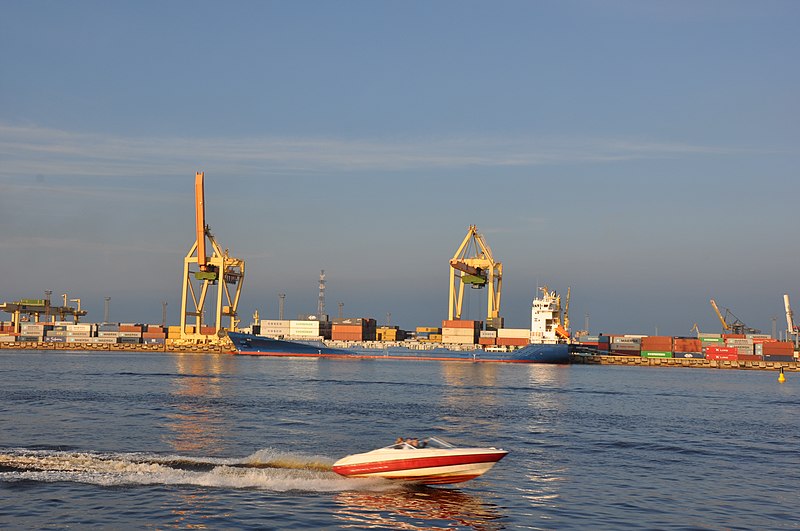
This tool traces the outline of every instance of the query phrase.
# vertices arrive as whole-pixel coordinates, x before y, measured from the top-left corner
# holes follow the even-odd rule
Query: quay
[[[230,343],[192,343],[188,342],[182,343],[175,342],[155,344],[131,343],[81,343],[19,341],[15,342],[0,342],[0,350],[75,351],[110,352],[143,352],[184,353],[230,353],[234,346]]]
[[[782,369],[786,371],[800,372],[799,362],[780,361],[746,360],[727,360],[696,358],[649,358],[638,356],[631,356],[588,354],[571,354],[571,364],[600,365],[637,366],[648,367],[683,367],[690,368],[723,369],[765,370],[774,371]]]

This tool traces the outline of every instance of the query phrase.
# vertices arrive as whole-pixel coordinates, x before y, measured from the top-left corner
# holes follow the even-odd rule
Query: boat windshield
[[[425,448],[448,449],[457,448],[453,444],[436,437],[430,437],[426,438],[410,438],[399,440],[394,444],[385,448],[392,449],[418,449]]]

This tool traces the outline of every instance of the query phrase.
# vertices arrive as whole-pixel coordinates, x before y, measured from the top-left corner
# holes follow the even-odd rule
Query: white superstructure
[[[561,297],[554,292],[549,290],[547,286],[539,288],[542,292],[541,297],[535,297],[532,302],[531,319],[531,330],[530,339],[531,343],[558,343],[563,341],[568,338],[568,333],[565,329],[562,318]]]

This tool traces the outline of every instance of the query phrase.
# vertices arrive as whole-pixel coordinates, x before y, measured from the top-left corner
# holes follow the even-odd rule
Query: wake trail
[[[338,492],[353,490],[386,491],[397,487],[382,480],[342,478],[331,471],[332,460],[326,457],[280,452],[270,449],[260,450],[245,458],[200,457],[143,453],[113,453],[18,449],[0,449],[0,481],[77,482],[104,486],[147,485],[189,485],[214,488],[259,489],[275,491]]]

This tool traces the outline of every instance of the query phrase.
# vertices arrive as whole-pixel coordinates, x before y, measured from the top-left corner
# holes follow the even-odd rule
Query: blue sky
[[[563,292],[570,286],[572,323],[581,327],[588,313],[592,332],[688,334],[694,321],[705,331],[720,331],[708,301],[712,297],[747,323],[771,332],[773,316],[783,323],[782,293],[800,302],[797,280],[798,184],[800,4],[790,1],[584,1],[536,2],[38,2],[4,1],[0,14],[0,300],[40,296],[47,289],[81,298],[91,320],[101,320],[106,295],[112,320],[161,322],[161,301],[167,301],[170,323],[178,321],[183,257],[193,242],[193,172],[206,171],[207,220],[220,244],[247,262],[240,312],[246,322],[256,307],[264,317],[277,318],[279,292],[286,293],[287,316],[316,311],[318,272],[327,271],[327,312],[335,316],[342,301],[346,316],[370,316],[409,328],[434,325],[447,316],[448,262],[472,223],[477,225],[505,269],[501,313],[510,327],[529,326],[529,303],[541,283]],[[483,318],[486,292],[476,290],[465,304],[466,317]]]

